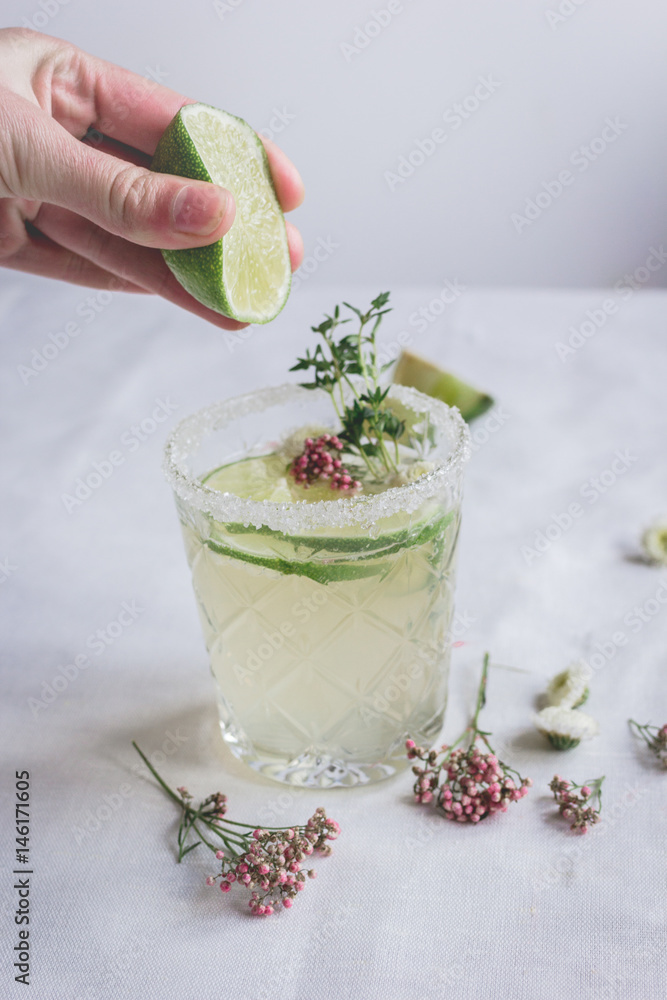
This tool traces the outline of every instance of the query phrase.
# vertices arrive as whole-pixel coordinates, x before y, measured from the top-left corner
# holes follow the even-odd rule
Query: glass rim
[[[388,395],[419,414],[428,412],[430,423],[450,434],[452,447],[447,457],[432,470],[410,483],[392,487],[378,494],[349,496],[313,502],[254,500],[216,491],[188,473],[186,465],[188,455],[199,446],[206,435],[229,426],[237,419],[283,404],[326,397],[324,390],[308,390],[294,383],[283,384],[257,390],[209,405],[182,419],[169,436],[164,451],[163,471],[174,493],[187,504],[223,523],[239,523],[272,529],[290,535],[299,534],[324,527],[358,526],[368,528],[379,520],[400,512],[412,513],[458,474],[470,456],[470,432],[459,410],[409,387],[392,384]]]

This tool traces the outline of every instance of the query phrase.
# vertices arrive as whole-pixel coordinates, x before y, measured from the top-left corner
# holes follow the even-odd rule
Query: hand
[[[181,249],[210,244],[225,235],[234,221],[235,207],[231,193],[210,183],[151,172],[148,167],[160,136],[181,106],[192,101],[175,92],[124,69],[81,52],[71,44],[26,29],[0,29],[0,265],[92,287],[125,291],[156,293],[225,329],[239,329],[246,325],[232,321],[197,302],[173,277],[157,248]],[[285,212],[296,208],[303,199],[303,184],[294,166],[274,144],[263,139],[280,204]],[[304,251],[298,230],[287,224],[292,270],[299,266]]]

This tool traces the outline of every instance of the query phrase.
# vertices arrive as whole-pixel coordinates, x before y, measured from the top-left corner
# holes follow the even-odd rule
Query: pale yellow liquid
[[[281,535],[227,528],[210,520],[183,524],[186,547],[213,674],[217,683],[223,735],[234,751],[254,767],[282,780],[308,784],[353,784],[383,777],[406,764],[403,743],[406,735],[425,743],[441,728],[446,699],[450,627],[454,587],[453,566],[459,515],[430,501],[427,510],[392,519],[402,530],[380,534],[374,551],[353,551],[360,529],[349,529],[350,551],[332,551]],[[329,532],[345,547],[346,528]],[[432,535],[419,544],[409,544],[425,531]],[[242,557],[276,562],[268,567]]]

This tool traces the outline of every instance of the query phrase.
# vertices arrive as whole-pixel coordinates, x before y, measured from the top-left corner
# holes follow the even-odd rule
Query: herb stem
[[[388,474],[397,472],[400,459],[398,440],[405,432],[405,422],[396,416],[385,402],[387,391],[380,388],[380,377],[387,365],[379,365],[376,335],[383,317],[390,309],[386,308],[390,293],[384,292],[374,298],[365,313],[346,302],[342,304],[356,316],[358,323],[357,332],[340,337],[334,333],[339,325],[350,322],[349,318],[341,319],[339,306],[318,325],[311,328],[324,341],[324,349],[320,343],[312,355],[308,350],[290,370],[312,371],[312,381],[300,384],[306,389],[323,389],[329,393],[337,416],[342,426],[340,436],[345,445],[345,450],[361,460],[374,480],[380,480]],[[393,456],[387,444],[390,439],[394,441]]]

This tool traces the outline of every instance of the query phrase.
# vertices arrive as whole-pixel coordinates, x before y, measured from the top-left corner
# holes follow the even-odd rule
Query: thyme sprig
[[[386,307],[390,293],[385,291],[372,300],[370,308],[365,312],[344,301],[343,307],[353,313],[354,317],[341,318],[341,306],[336,305],[332,315],[325,314],[325,319],[311,330],[322,338],[312,353],[308,349],[290,370],[311,372],[311,381],[299,383],[306,389],[321,389],[328,392],[342,427],[337,436],[345,444],[345,451],[361,460],[372,477],[377,480],[397,471],[399,459],[398,443],[405,430],[405,424],[386,404],[389,387],[383,388],[380,384],[382,373],[394,363],[379,364],[376,338],[382,319],[391,309]],[[358,323],[357,332],[337,334],[338,327],[353,321],[355,316]]]

